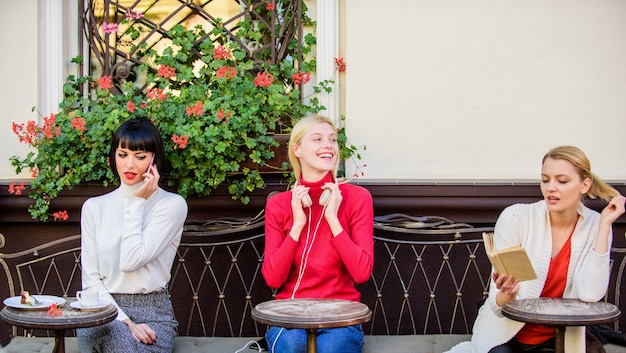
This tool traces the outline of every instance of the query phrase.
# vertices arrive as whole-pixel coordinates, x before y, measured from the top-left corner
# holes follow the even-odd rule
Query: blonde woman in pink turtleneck
[[[276,300],[291,298],[331,298],[360,301],[360,294],[355,287],[355,283],[363,283],[369,279],[373,266],[373,205],[371,195],[365,188],[345,183],[339,184],[335,177],[339,161],[339,148],[337,140],[337,129],[330,118],[319,116],[310,116],[300,120],[293,128],[289,145],[289,157],[296,180],[295,188],[269,198],[265,210],[266,214],[265,229],[266,233],[264,262],[261,271],[269,287],[281,289]],[[317,330],[317,352],[322,353],[362,352],[363,332],[360,324],[347,327]],[[271,326],[265,336],[271,353],[282,352],[306,352],[307,342],[305,330]]]

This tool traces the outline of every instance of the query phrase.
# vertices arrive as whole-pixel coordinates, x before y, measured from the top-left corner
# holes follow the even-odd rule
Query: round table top
[[[81,310],[73,308],[69,305],[76,298],[68,298],[65,304],[60,307],[62,314],[53,316],[48,315],[46,310],[26,310],[5,306],[0,312],[0,318],[10,324],[27,328],[47,329],[54,330],[81,328],[95,326],[107,323],[113,320],[117,317],[117,309],[114,305],[110,304],[98,310]]]
[[[369,321],[372,315],[371,310],[363,303],[347,300],[331,299],[295,298],[293,299],[285,299],[273,300],[261,303],[254,307],[251,313],[253,319],[259,322],[280,327],[309,329],[318,328],[329,328],[355,325]]]
[[[584,302],[578,299],[556,298],[534,298],[532,299],[523,299],[510,302],[504,305],[502,309],[503,315],[514,320],[523,322],[553,326],[583,326],[601,324],[613,322],[619,318],[621,311],[613,304],[605,302]]]

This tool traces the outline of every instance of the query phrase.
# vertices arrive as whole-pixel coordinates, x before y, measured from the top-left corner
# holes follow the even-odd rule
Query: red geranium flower
[[[176,76],[176,69],[172,67],[170,67],[166,65],[161,64],[158,69],[158,76],[168,79],[172,78]]]
[[[219,60],[226,60],[231,59],[232,55],[232,54],[231,50],[227,47],[223,45],[218,44],[214,49],[213,54],[214,59]]]
[[[113,87],[112,80],[112,76],[101,76],[97,81],[98,87],[102,89],[110,89]]]
[[[306,72],[294,72],[296,73],[292,74],[292,80],[293,78],[295,84],[306,84],[310,79],[310,73]]]
[[[85,119],[81,117],[74,117],[71,121],[70,123],[72,127],[73,128],[81,132],[83,132],[86,130],[86,126]]]
[[[180,136],[174,133],[171,139],[176,145],[174,147],[175,150],[179,148],[181,149],[185,149],[187,144],[188,144],[188,135],[182,135]]]
[[[255,87],[269,87],[274,81],[274,75],[263,72],[261,73],[262,72],[258,73],[253,82]]]
[[[335,61],[337,69],[340,72],[345,72],[346,70],[346,64],[344,58],[335,58]]]
[[[9,186],[8,190],[10,194],[21,195],[21,192],[25,189],[25,185],[22,181],[19,185],[15,185],[15,182],[12,182]]]
[[[195,105],[193,105],[186,107],[186,115],[189,116],[193,116],[191,115],[197,116],[201,116],[204,112],[204,106],[202,102],[200,101],[196,101]]]
[[[222,78],[233,79],[236,73],[236,69],[232,67],[228,66],[221,66],[216,72],[216,76],[218,79]]]
[[[66,210],[62,211],[55,212],[53,213],[54,219],[54,221],[61,220],[66,220],[69,218],[68,214]]]
[[[166,95],[163,89],[156,88],[152,88],[148,91],[147,96],[148,98],[153,99],[158,99],[162,101],[165,101]]]

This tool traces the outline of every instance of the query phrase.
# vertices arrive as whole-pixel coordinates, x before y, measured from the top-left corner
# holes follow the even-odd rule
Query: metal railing
[[[291,1],[285,0],[232,0],[220,2],[209,0],[85,0],[81,4],[81,30],[88,50],[81,46],[80,53],[89,51],[89,58],[83,62],[88,66],[87,74],[94,76],[108,75],[118,82],[125,80],[141,81],[141,77],[137,77],[134,67],[146,63],[146,52],[153,49],[159,50],[170,45],[170,36],[168,32],[177,25],[184,25],[187,30],[200,25],[212,39],[237,43],[257,65],[277,65],[287,58],[297,64],[303,61],[304,27],[312,23],[306,14],[306,9],[302,0]],[[191,51],[199,52],[195,46]]]

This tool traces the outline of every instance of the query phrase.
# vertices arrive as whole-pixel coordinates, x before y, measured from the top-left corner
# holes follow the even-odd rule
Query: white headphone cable
[[[308,222],[307,231],[307,236],[305,240],[304,250],[302,254],[298,277],[291,296],[291,299],[293,299],[299,286],[304,274],[304,271],[308,262],[309,255],[316,237],[318,230],[325,213],[326,205],[324,205],[319,219],[316,225],[310,244],[309,243],[311,222]],[[274,341],[271,348],[270,353],[275,353],[275,346],[280,336],[284,330],[282,326]],[[309,215],[309,219],[312,219],[312,214],[311,207],[308,208]]]
[[[300,267],[297,281],[294,287],[291,298],[293,299],[298,288],[304,275],[305,270],[308,263],[309,255],[311,251],[318,232],[319,227],[324,216],[326,205],[324,205],[319,219],[315,227],[312,238],[310,244],[308,243],[310,235],[310,221],[307,230],[307,237],[305,243],[305,248],[302,255]],[[311,211],[309,207],[309,219],[311,219]]]

